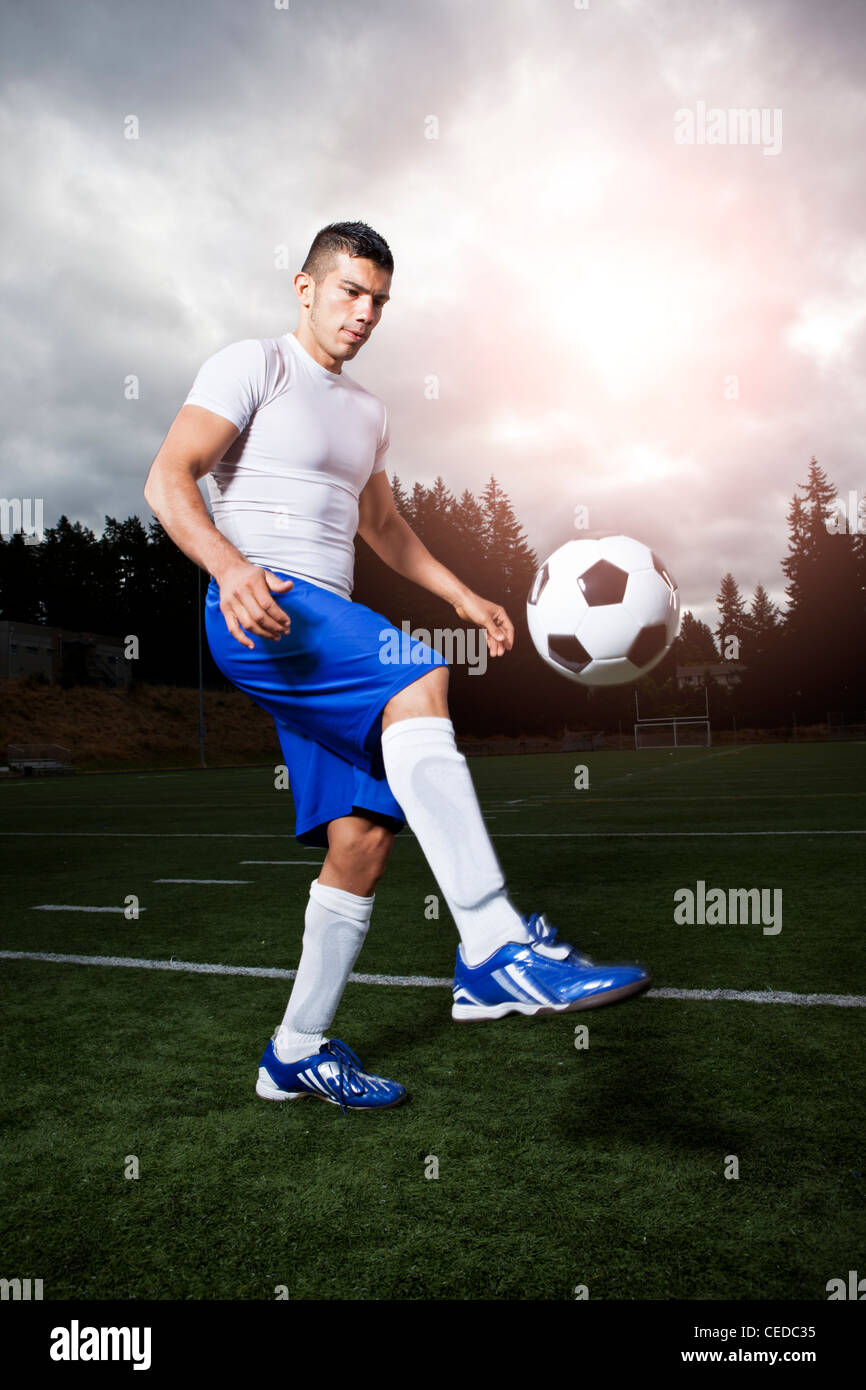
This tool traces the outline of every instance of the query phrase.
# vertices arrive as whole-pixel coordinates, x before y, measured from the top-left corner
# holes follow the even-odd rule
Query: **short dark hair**
[[[340,251],[353,257],[368,259],[392,274],[394,265],[392,254],[384,238],[363,222],[342,222],[330,224],[316,234],[301,269],[318,283],[322,282],[333,267]]]

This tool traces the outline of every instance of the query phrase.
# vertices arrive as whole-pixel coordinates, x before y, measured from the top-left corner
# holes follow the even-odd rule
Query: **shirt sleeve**
[[[382,431],[379,437],[372,474],[384,471],[386,466],[386,455],[390,445],[390,428],[387,408],[383,406],[383,424]]]
[[[242,433],[264,397],[266,390],[266,359],[261,340],[249,339],[230,344],[209,357],[199,370],[184,404],[199,405],[227,419]]]

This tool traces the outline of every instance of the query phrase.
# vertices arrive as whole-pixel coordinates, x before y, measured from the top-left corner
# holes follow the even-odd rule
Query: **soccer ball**
[[[527,621],[534,645],[545,663],[570,680],[589,686],[617,685],[634,681],[652,669],[665,655],[677,635],[679,620],[679,596],[676,584],[665,567],[647,546],[628,537],[622,535],[569,541],[554,552],[536,572],[527,601]]]

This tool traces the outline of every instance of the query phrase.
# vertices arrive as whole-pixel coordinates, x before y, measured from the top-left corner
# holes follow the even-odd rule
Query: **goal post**
[[[712,747],[712,738],[710,721],[703,717],[676,717],[635,721],[634,728],[635,749],[685,748]]]
[[[705,711],[703,715],[652,717],[641,718],[637,689],[634,693],[635,709],[634,737],[636,750],[655,748],[685,748],[708,747],[712,746],[712,738],[709,711],[708,690],[704,688]]]

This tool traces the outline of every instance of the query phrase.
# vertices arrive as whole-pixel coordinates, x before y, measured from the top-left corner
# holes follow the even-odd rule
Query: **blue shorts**
[[[271,571],[294,582],[290,591],[273,596],[291,619],[291,630],[277,641],[249,634],[254,648],[245,648],[231,635],[219,607],[219,588],[212,578],[206,595],[205,624],[210,651],[219,671],[274,717],[295,807],[295,836],[304,845],[328,847],[327,822],[357,809],[375,813],[397,833],[406,819],[387,782],[381,753],[381,714],[392,696],[437,666],[448,666],[448,661],[432,648],[400,631],[383,614],[286,572]]]

